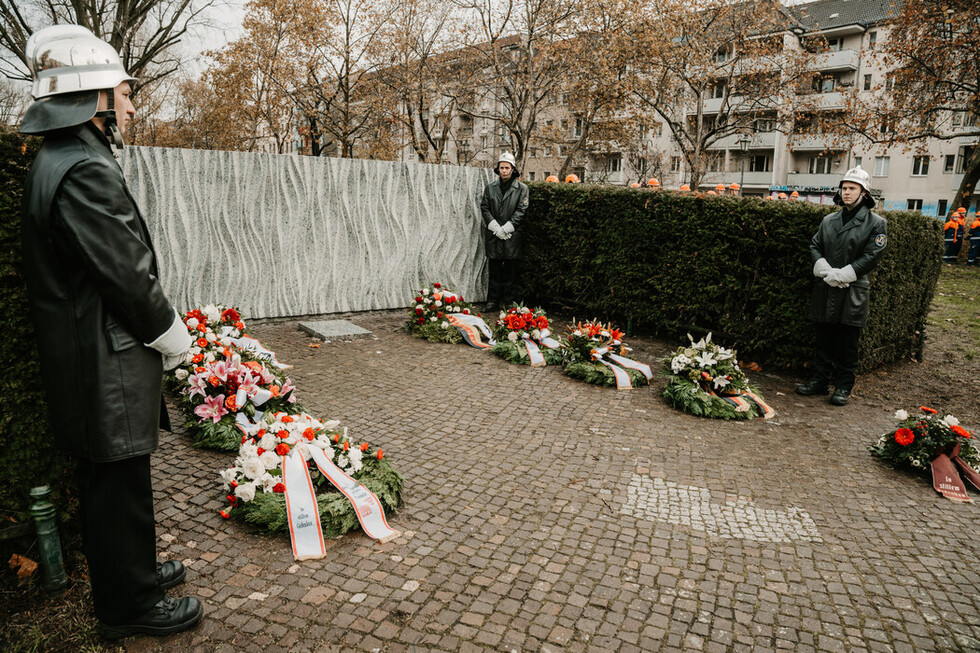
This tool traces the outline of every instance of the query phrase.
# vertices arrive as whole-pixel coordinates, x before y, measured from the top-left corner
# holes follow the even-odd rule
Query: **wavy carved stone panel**
[[[417,289],[439,280],[473,302],[485,299],[487,276],[479,205],[483,188],[493,173],[482,169],[440,165],[160,148],[127,147],[123,165],[129,186],[144,214],[156,247],[163,285],[174,304],[181,310],[214,302],[240,308],[247,317],[276,317],[406,307]]]

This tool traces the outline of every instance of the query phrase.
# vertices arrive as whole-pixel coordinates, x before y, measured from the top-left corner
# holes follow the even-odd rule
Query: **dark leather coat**
[[[491,259],[520,259],[523,247],[523,235],[520,223],[527,209],[529,202],[528,187],[517,179],[511,182],[505,194],[502,190],[500,179],[498,178],[486,185],[481,202],[481,211],[485,228],[494,220],[502,227],[509,222],[515,227],[510,239],[502,240],[486,229],[483,230],[486,241],[486,256]]]
[[[174,310],[158,282],[155,256],[145,224],[105,137],[90,123],[47,134],[26,181],[22,227],[24,266],[54,438],[68,453],[102,463],[148,454],[158,447],[162,377],[162,354],[145,346],[166,331],[174,319]]]
[[[885,219],[863,206],[845,226],[842,220],[842,210],[826,216],[812,239],[810,247],[813,263],[824,257],[833,268],[842,268],[851,264],[858,279],[846,288],[833,288],[820,278],[815,278],[811,301],[810,318],[817,322],[863,327],[867,321],[869,310],[869,273],[875,266],[887,243],[887,224]]]

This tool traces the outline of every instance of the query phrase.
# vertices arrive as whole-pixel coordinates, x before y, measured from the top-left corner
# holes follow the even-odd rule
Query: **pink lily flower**
[[[205,397],[204,404],[198,405],[194,410],[195,414],[200,417],[200,421],[204,421],[210,417],[215,423],[221,419],[224,415],[228,414],[228,410],[224,406],[225,395],[221,394],[216,397]]]
[[[203,397],[206,397],[206,381],[204,375],[193,374],[188,377],[187,382],[189,387],[188,394],[192,399],[195,395],[199,394]]]

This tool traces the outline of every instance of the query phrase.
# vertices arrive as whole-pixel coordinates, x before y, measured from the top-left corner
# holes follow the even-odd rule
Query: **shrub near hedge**
[[[0,514],[11,519],[0,522],[0,530],[14,522],[30,521],[27,511],[30,487],[47,484],[55,491],[55,504],[64,509],[68,504],[58,498],[66,493],[69,475],[67,460],[55,450],[50,437],[33,326],[30,320],[25,286],[22,273],[20,234],[22,192],[28,168],[35,157],[40,142],[0,128],[0,292],[3,296],[0,305],[0,358],[3,362],[3,373],[0,379]]]
[[[813,279],[809,243],[822,218],[836,208],[799,201],[774,201],[587,185],[531,183],[529,209],[525,218],[524,300],[568,307],[580,316],[612,320],[670,338],[713,331],[717,340],[738,348],[744,359],[801,371],[813,357],[815,331],[807,316]],[[871,312],[861,340],[862,370],[911,356],[921,357],[923,330],[941,265],[942,233],[940,223],[917,212],[878,212],[888,220],[888,247],[871,276]]]

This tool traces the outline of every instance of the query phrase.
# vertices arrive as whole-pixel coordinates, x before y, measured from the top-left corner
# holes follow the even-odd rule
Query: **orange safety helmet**
[[[790,199],[791,199],[795,200],[799,198],[799,192],[794,190],[790,195]]]
[[[713,190],[709,190],[706,194],[707,195],[717,196],[719,194]]]
[[[740,190],[740,185],[737,183],[733,183],[728,186],[729,190],[736,191]]]
[[[680,192],[688,192],[691,190],[689,184],[682,184],[679,189]]]
[[[551,182],[555,183],[560,181],[556,175],[550,175],[546,178],[545,182]]]
[[[788,197],[786,193],[782,192],[780,192],[777,197],[779,199],[784,200],[788,199]]]
[[[577,175],[573,174],[568,174],[565,179],[565,183],[579,183],[579,179]]]
[[[725,192],[726,188],[726,187],[723,183],[719,183],[714,190],[718,192],[717,193],[721,194]]]
[[[766,195],[765,197],[764,195],[764,200],[773,200],[776,198],[772,195]]]
[[[656,178],[650,178],[647,182],[648,187],[654,188],[658,188],[660,187],[660,183],[658,179]]]
[[[642,185],[638,182],[632,182],[630,185],[631,188],[640,188],[641,186]]]

